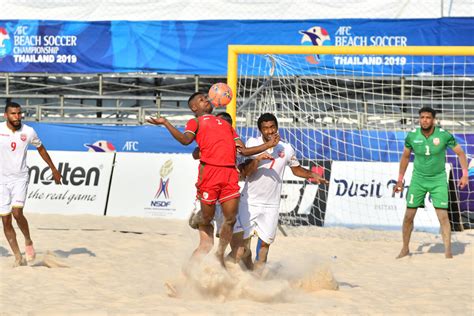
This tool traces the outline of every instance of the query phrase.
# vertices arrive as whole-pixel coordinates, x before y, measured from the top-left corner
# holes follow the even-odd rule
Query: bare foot
[[[396,259],[399,259],[409,255],[410,254],[409,249],[402,249],[398,256],[397,255]]]
[[[26,266],[27,264],[27,263],[26,259],[22,257],[17,257],[19,258],[16,258],[14,262],[13,267],[14,268],[21,266]]]
[[[453,257],[452,253],[450,252],[446,253],[445,254],[445,258],[448,259],[452,259]]]
[[[215,254],[216,257],[219,262],[224,269],[226,269],[224,254],[223,253],[219,253],[219,252],[218,250]]]
[[[200,224],[203,222],[201,209],[198,212],[194,213],[192,213],[188,221],[189,226],[194,229],[198,229]]]

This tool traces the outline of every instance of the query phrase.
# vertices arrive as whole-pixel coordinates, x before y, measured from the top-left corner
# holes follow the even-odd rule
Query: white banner
[[[406,196],[411,179],[413,164],[409,164],[405,176],[405,188],[402,193],[393,194],[393,188],[397,181],[399,169],[399,163],[368,162],[351,162],[333,161],[332,166],[328,200],[325,218],[325,225],[338,225],[384,227],[401,227],[406,207]],[[415,219],[415,228],[433,228],[440,227],[434,208],[427,194],[424,209],[418,209]],[[446,164],[447,178],[451,168],[451,164]]]
[[[164,218],[187,219],[194,206],[196,191],[195,184],[197,180],[199,162],[193,159],[190,154],[117,153],[107,213],[108,216],[164,217]]]
[[[104,215],[105,207],[110,180],[114,153],[71,152],[51,151],[49,153],[55,165],[61,174],[63,179],[62,185],[56,185],[52,179],[50,169],[40,156],[36,150],[28,151],[27,161],[30,176],[26,203],[24,212],[37,213],[76,214],[83,214]]]

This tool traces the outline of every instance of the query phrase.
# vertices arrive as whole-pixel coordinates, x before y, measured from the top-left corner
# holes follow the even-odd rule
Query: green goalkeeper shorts
[[[417,208],[425,206],[425,199],[426,193],[430,193],[432,202],[435,208],[440,209],[448,209],[449,204],[448,185],[445,177],[441,177],[437,179],[421,179],[414,177],[412,177],[407,196],[407,208]]]

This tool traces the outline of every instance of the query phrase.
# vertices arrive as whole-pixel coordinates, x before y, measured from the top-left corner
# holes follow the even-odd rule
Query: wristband
[[[398,181],[398,182],[402,182],[404,177],[404,174],[399,174]]]
[[[468,177],[468,169],[462,169],[462,176],[464,177]]]

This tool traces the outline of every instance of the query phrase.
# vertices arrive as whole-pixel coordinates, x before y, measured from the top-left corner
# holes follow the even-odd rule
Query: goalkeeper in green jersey
[[[429,192],[441,226],[442,237],[445,247],[445,258],[452,258],[451,245],[451,229],[447,211],[449,204],[447,176],[445,168],[447,147],[451,148],[458,156],[462,170],[462,176],[459,182],[459,187],[464,188],[468,183],[468,167],[466,155],[461,147],[450,133],[434,124],[436,114],[435,110],[429,107],[424,107],[419,110],[420,127],[408,133],[405,139],[405,146],[400,163],[398,183],[394,189],[396,193],[403,190],[403,178],[408,165],[411,152],[415,154],[413,174],[407,195],[407,207],[403,222],[402,232],[403,236],[403,246],[397,258],[401,258],[409,255],[409,243],[413,227],[413,223],[417,208],[424,207],[425,194]]]

